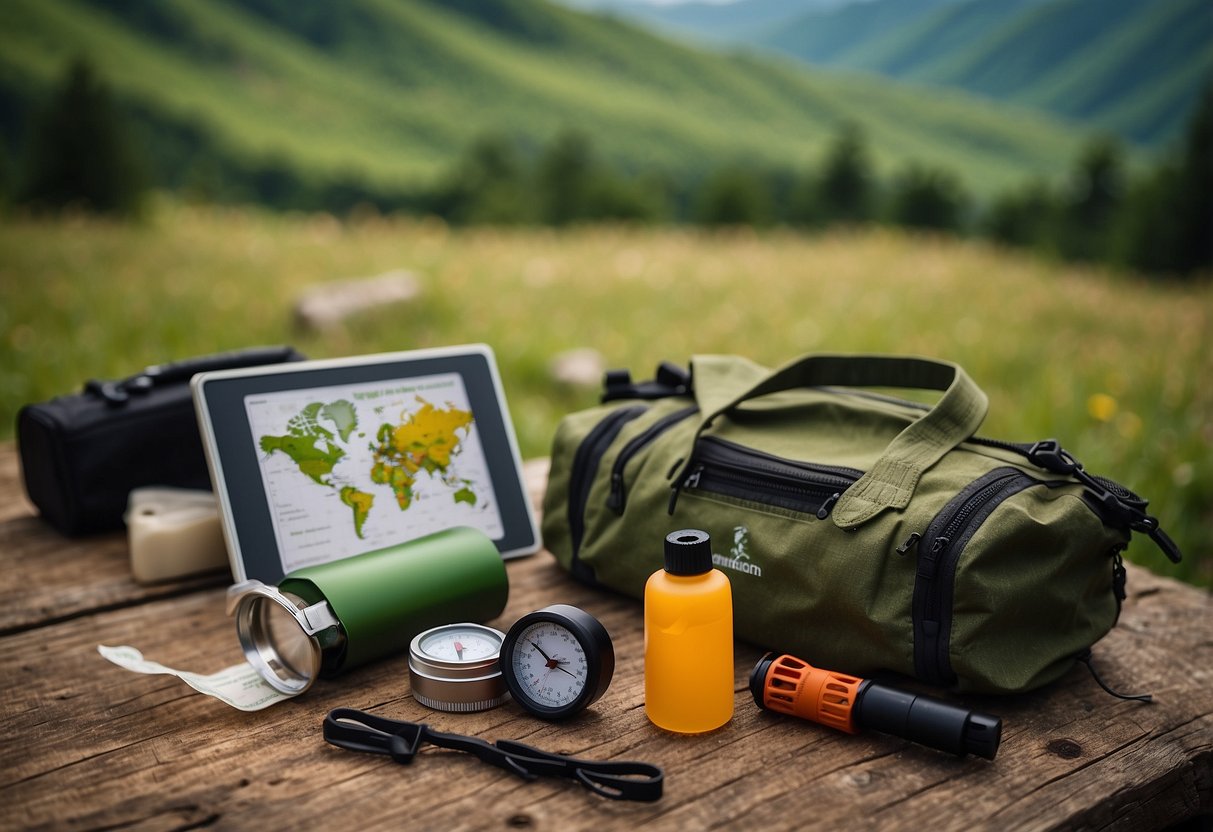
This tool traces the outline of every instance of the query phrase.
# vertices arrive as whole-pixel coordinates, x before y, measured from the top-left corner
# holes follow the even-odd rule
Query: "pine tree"
[[[1101,138],[1092,142],[1081,152],[1071,177],[1068,193],[1063,197],[1061,222],[1058,228],[1057,248],[1064,256],[1077,259],[1100,259],[1106,257],[1110,247],[1113,220],[1120,209],[1128,187],[1121,149],[1113,139]]]
[[[587,218],[587,210],[595,173],[593,154],[590,139],[574,129],[561,132],[545,150],[538,164],[538,189],[541,206],[541,219],[548,224],[559,226]]]
[[[699,192],[695,208],[695,220],[707,225],[762,225],[769,221],[771,214],[771,196],[768,188],[755,172],[739,167],[724,167],[712,174]]]
[[[994,199],[984,218],[982,229],[987,236],[1003,244],[1028,247],[1044,245],[1048,236],[1049,226],[1057,211],[1056,199],[1044,180],[1034,180],[1016,190],[1005,192]]]
[[[0,212],[8,206],[10,198],[12,185],[12,170],[7,147],[3,139],[0,137]]]
[[[144,178],[108,91],[87,62],[77,59],[69,68],[62,86],[34,124],[18,201],[39,208],[59,209],[76,206],[99,212],[129,215],[137,213],[144,188]]]
[[[1213,86],[1206,91],[1190,123],[1177,153],[1161,162],[1156,169],[1136,182],[1131,189],[1115,228],[1114,258],[1123,264],[1144,271],[1182,274],[1213,270]]]
[[[484,135],[474,142],[457,165],[441,199],[439,212],[458,223],[517,223],[529,220],[533,214],[533,207],[524,187],[525,171],[512,142],[502,135]]]
[[[890,219],[895,223],[906,227],[953,231],[961,230],[964,211],[967,200],[962,187],[956,176],[949,171],[911,163],[894,182],[890,208]]]
[[[1177,248],[1174,260],[1174,270],[1185,272],[1213,269],[1213,86],[1206,91],[1186,133],[1179,169],[1180,169],[1172,210],[1174,219],[1177,224]]]
[[[873,217],[873,179],[866,141],[862,130],[856,123],[848,122],[843,125],[828,150],[821,174],[816,203],[816,213],[828,222],[863,223]]]

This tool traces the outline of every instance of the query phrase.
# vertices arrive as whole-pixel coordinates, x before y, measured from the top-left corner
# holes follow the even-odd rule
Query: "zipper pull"
[[[841,497],[841,493],[835,492],[821,506],[815,516],[820,520],[825,520],[829,515],[831,510]]]
[[[942,536],[936,538],[927,554],[921,554],[921,547],[919,556],[917,574],[925,579],[934,579],[938,564],[939,557],[950,543],[949,538]]]
[[[917,546],[922,537],[919,533],[914,532],[899,546],[895,550],[898,555],[903,557],[907,555],[911,549]]]
[[[674,513],[678,498],[683,488],[694,488],[698,486],[703,465],[701,464],[694,467],[689,475],[672,487],[672,491],[668,507],[668,514],[672,516]]]
[[[624,506],[623,478],[621,473],[612,473],[611,480],[610,492],[606,502],[606,506],[618,514],[622,514]]]
[[[1118,612],[1120,604],[1126,599],[1127,572],[1121,554],[1121,550],[1117,550],[1114,555],[1113,566],[1113,592],[1118,604]]]

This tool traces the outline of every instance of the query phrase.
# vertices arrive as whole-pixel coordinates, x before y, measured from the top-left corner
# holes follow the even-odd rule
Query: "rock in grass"
[[[553,358],[549,365],[550,374],[556,382],[575,387],[593,387],[601,384],[606,368],[605,360],[599,352],[591,348],[580,348],[561,353]]]
[[[421,285],[416,275],[404,270],[394,270],[374,277],[342,280],[310,286],[300,295],[295,304],[294,311],[296,327],[305,331],[321,331],[331,329],[355,314],[386,305],[411,301],[421,293]]]

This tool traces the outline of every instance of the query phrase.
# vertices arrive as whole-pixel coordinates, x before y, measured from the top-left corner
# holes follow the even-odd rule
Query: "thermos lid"
[[[312,686],[322,668],[324,648],[344,639],[340,624],[325,601],[309,604],[298,596],[255,580],[249,580],[230,587],[227,594],[227,613],[234,617],[238,637],[246,659],[272,688],[289,695],[301,694]]]
[[[664,546],[665,570],[674,575],[688,576],[706,573],[713,568],[710,536],[705,530],[685,529],[670,533],[666,538]]]

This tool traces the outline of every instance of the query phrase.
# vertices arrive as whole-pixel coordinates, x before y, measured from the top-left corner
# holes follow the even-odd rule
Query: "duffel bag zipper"
[[[957,495],[932,522],[923,535],[914,534],[896,550],[903,556],[916,545],[918,556],[912,607],[915,673],[920,680],[934,685],[950,685],[954,683],[949,650],[955,576],[960,557],[968,541],[997,505],[1011,496],[1034,485],[1056,485],[1035,479],[1016,469],[998,468],[976,480]]]
[[[577,448],[570,471],[568,518],[572,550],[570,570],[574,576],[592,579],[578,559],[585,528],[585,510],[596,472],[602,457],[626,424],[642,415],[648,408],[642,404],[619,409],[607,415],[590,430]]]
[[[819,519],[825,520],[844,491],[863,475],[862,471],[846,467],[821,465],[790,460],[761,452],[712,436],[704,436],[697,444],[687,475],[678,482],[672,490],[669,511],[672,515],[682,489],[695,489],[773,505],[815,515]]]
[[[1102,476],[1086,472],[1083,465],[1061,447],[1057,440],[1049,439],[1031,443],[1019,443],[973,436],[964,441],[970,444],[1008,451],[1021,455],[1035,465],[1052,473],[1073,477],[1086,487],[1092,504],[1106,522],[1118,523],[1127,526],[1131,531],[1146,534],[1172,563],[1178,564],[1182,559],[1182,554],[1177,545],[1160,527],[1157,518],[1147,513],[1148,501],[1120,483]],[[866,391],[848,389],[834,391],[863,398],[886,402],[922,411],[930,410],[930,405]]]
[[[626,466],[636,454],[655,440],[663,433],[699,410],[697,406],[693,405],[666,415],[628,442],[618,454],[612,468],[611,477],[611,489],[607,501],[607,506],[621,516],[626,506],[626,491],[624,476]]]

